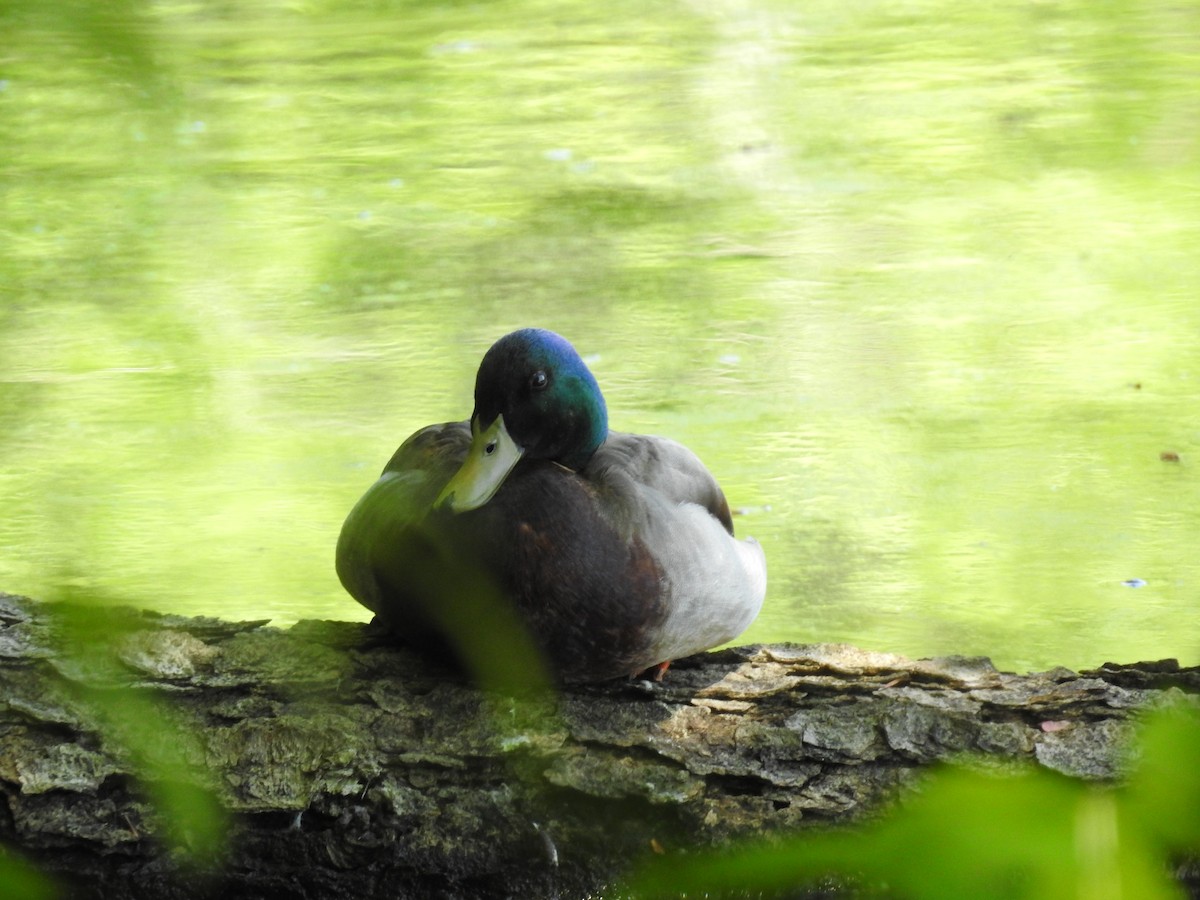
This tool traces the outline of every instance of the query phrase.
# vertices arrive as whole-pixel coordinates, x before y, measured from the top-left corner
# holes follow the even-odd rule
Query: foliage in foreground
[[[894,896],[922,900],[1073,898],[1084,900],[1165,900],[1184,896],[1170,876],[1170,860],[1200,850],[1200,717],[1195,710],[1172,708],[1151,715],[1141,733],[1134,770],[1125,786],[1114,788],[1079,782],[1037,768],[1012,777],[947,768],[933,776],[913,798],[883,821],[859,829],[803,833],[778,841],[750,843],[720,854],[664,860],[642,872],[632,883],[637,897],[719,896],[723,893],[744,896],[801,889],[823,883],[831,876],[857,884],[857,895]]]
[[[53,885],[49,880],[16,856],[10,855],[4,848],[0,846],[0,896],[8,898],[21,898],[21,900],[52,900],[56,895]]]

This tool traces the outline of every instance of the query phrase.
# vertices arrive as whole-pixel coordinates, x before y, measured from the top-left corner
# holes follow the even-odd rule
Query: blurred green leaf
[[[159,837],[178,850],[195,865],[203,867],[219,858],[230,824],[200,764],[203,757],[198,734],[167,707],[130,689],[90,692],[88,699],[103,721],[105,739],[116,741],[130,754],[141,786],[151,802],[159,821]]]
[[[1131,825],[1169,851],[1200,851],[1200,717],[1194,709],[1168,708],[1158,712],[1148,720],[1138,743],[1139,757],[1135,771],[1125,792]]]
[[[961,770],[943,770],[923,785],[919,792],[883,822],[856,830],[799,834],[778,843],[753,845],[725,855],[658,865],[633,882],[638,896],[677,896],[681,894],[784,890],[812,884],[833,874],[866,885],[868,890],[920,900],[959,900],[966,897],[1002,900],[1055,900],[1059,898],[1165,900],[1181,895],[1167,878],[1163,858],[1143,836],[1125,827],[1118,793],[1039,770],[1008,778]]]
[[[36,871],[23,861],[9,854],[5,847],[0,846],[0,897],[24,900],[53,900],[58,894],[51,881]]]
[[[127,756],[160,822],[156,834],[201,868],[220,857],[229,824],[203,766],[204,750],[194,724],[186,714],[133,687],[125,686],[129,672],[119,659],[119,644],[144,623],[136,614],[102,601],[69,597],[70,601],[56,605],[59,661],[77,680],[81,697],[99,721],[102,739]]]
[[[541,653],[511,602],[485,569],[464,556],[436,530],[405,526],[401,537],[388,543],[393,552],[381,565],[377,578],[425,599],[421,610],[436,624],[436,632],[449,640],[455,656],[471,673],[478,684],[490,690],[509,695],[550,694],[553,683]]]

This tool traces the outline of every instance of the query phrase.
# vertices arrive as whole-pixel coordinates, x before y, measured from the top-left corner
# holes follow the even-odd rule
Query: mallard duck
[[[355,599],[376,613],[377,621],[419,650],[462,655],[459,629],[488,628],[468,597],[510,605],[554,677],[565,682],[598,681],[648,672],[660,678],[669,662],[735,639],[757,617],[766,589],[764,550],[755,539],[735,540],[729,506],[719,485],[693,452],[671,439],[609,431],[606,404],[596,380],[572,345],[556,333],[531,327],[503,336],[485,353],[476,378],[474,411],[469,421],[427,426],[406,439],[346,519],[337,545],[336,566],[341,583]],[[489,637],[475,634],[475,646]]]

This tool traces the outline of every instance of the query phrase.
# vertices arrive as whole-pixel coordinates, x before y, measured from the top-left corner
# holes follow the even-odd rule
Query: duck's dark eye
[[[484,449],[485,455],[490,455],[494,453],[497,447],[497,441],[493,440],[486,444]]]
[[[549,380],[546,372],[542,370],[537,370],[530,376],[529,383],[531,390],[536,391],[544,390],[548,386]]]

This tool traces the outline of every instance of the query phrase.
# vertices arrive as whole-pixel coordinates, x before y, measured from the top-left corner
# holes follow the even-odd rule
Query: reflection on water
[[[694,448],[725,484],[741,531],[765,543],[772,577],[766,609],[749,640],[841,640],[910,654],[985,653],[1015,668],[1198,654],[1197,382],[1200,14],[1185,5],[1033,5],[694,3],[691,12],[540,2],[354,9],[255,4],[221,10],[162,5],[118,29],[47,19],[30,0],[0,77],[3,202],[0,284],[0,588],[46,597],[89,592],[174,611],[248,618],[365,617],[337,586],[331,553],[342,518],[403,437],[420,425],[468,415],[475,364],[494,337],[523,324],[555,328],[577,343],[605,388],[615,428],[671,435]]]

